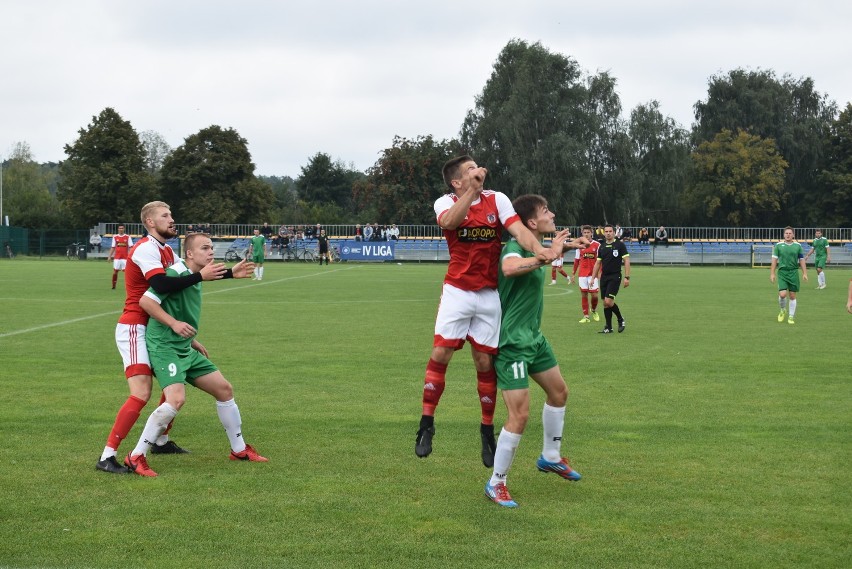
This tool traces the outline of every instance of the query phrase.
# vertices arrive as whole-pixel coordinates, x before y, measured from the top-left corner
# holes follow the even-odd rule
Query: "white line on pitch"
[[[47,324],[26,329],[9,332],[0,334],[0,338],[2,338],[41,330],[53,327],[65,325],[110,315],[114,316],[121,313],[121,311],[113,311],[110,312],[93,315]]]

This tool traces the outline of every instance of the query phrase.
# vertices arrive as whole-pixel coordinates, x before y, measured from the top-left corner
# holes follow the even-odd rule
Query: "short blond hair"
[[[165,208],[170,210],[170,206],[166,203],[161,201],[154,201],[148,203],[143,206],[141,212],[140,216],[143,226],[145,226],[146,219],[151,216],[153,211],[158,208]]]

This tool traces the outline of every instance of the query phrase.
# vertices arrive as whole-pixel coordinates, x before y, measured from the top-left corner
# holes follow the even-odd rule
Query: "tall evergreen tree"
[[[73,144],[64,146],[67,158],[60,167],[61,179],[57,194],[74,224],[87,227],[99,222],[111,220],[136,220],[142,205],[154,197],[154,182],[145,167],[145,150],[138,135],[129,122],[125,120],[112,108],[106,108],[84,129],[79,129],[79,137]]]

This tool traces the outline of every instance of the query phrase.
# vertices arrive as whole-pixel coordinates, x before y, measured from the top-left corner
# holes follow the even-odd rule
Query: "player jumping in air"
[[[496,401],[497,380],[492,363],[492,355],[496,353],[499,337],[500,303],[497,291],[497,268],[501,246],[501,238],[504,227],[522,247],[548,263],[562,254],[561,250],[546,249],[520,221],[508,197],[499,192],[483,190],[487,169],[478,166],[469,155],[450,159],[442,169],[444,181],[451,192],[438,199],[434,205],[437,221],[447,241],[450,257],[435,325],[433,347],[425,374],[421,418],[415,441],[415,455],[426,458],[432,451],[432,443],[435,432],[434,413],[445,387],[446,369],[455,351],[461,349],[466,341],[470,341],[477,375],[477,386],[482,416],[480,428],[483,464],[487,467],[493,466],[495,447],[493,420]]]

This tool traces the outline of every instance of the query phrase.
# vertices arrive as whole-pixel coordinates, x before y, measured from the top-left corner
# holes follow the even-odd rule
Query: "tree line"
[[[65,149],[66,159],[59,164],[36,164],[26,142],[17,143],[3,166],[4,210],[14,225],[36,228],[89,227],[101,221],[136,220],[141,204],[156,199],[167,201],[186,223],[365,223],[432,224],[434,200],[447,191],[441,179],[441,166],[448,158],[467,152],[490,171],[488,185],[513,197],[527,192],[545,195],[561,224],[612,222],[627,226],[658,225],[728,226],[848,226],[852,220],[852,102],[841,110],[807,78],[778,77],[774,71],[737,69],[708,78],[707,98],[694,104],[695,121],[689,130],[663,115],[656,100],[636,106],[625,117],[614,78],[608,72],[584,73],[576,60],[534,43],[513,39],[500,52],[487,81],[465,118],[457,138],[436,141],[431,135],[394,139],[365,173],[320,151],[310,158],[297,177],[256,175],[246,140],[234,129],[213,125],[189,136],[173,150],[156,131],[137,132],[113,107],[102,110]]]

